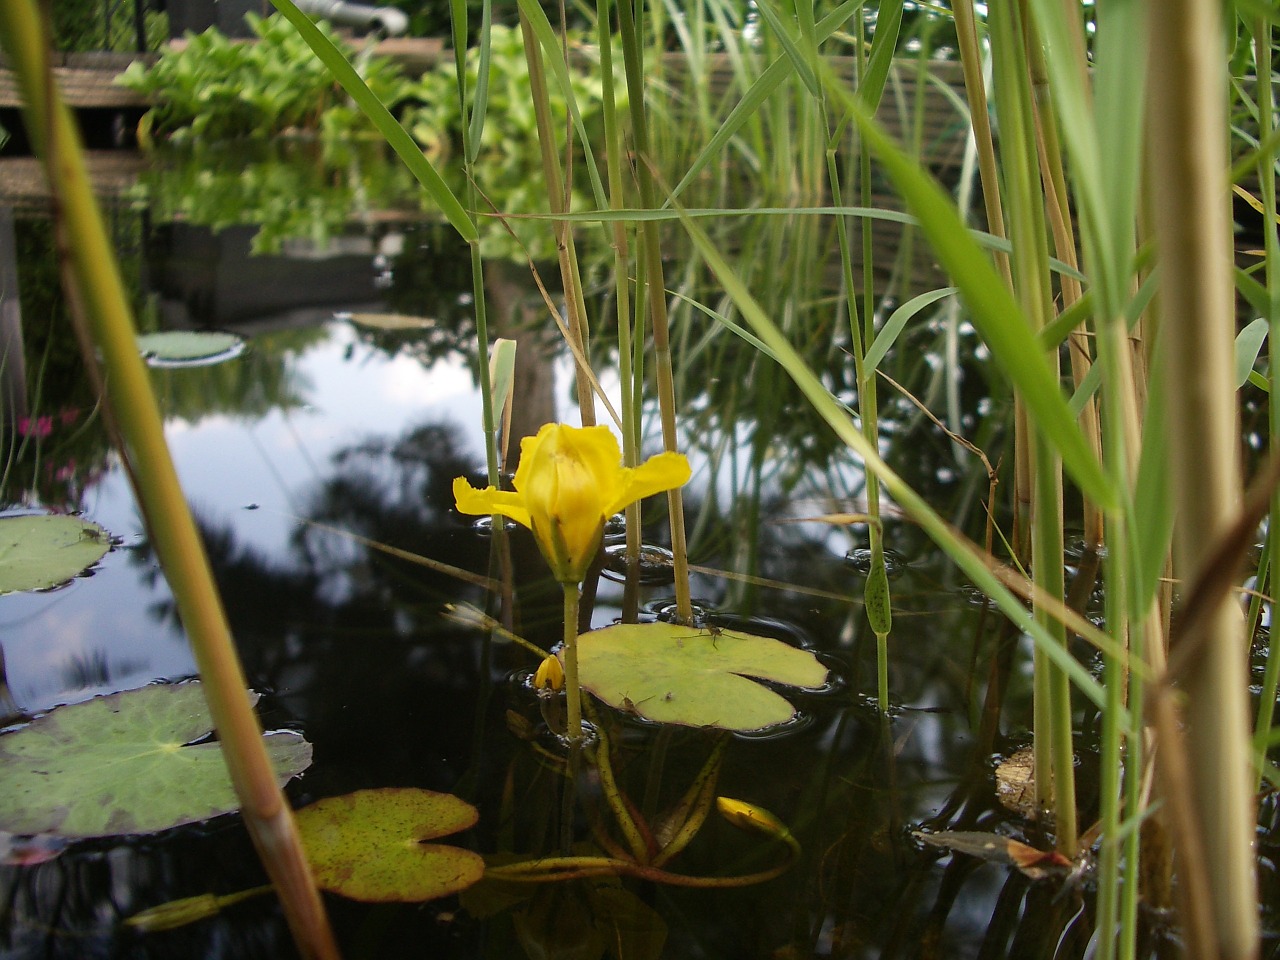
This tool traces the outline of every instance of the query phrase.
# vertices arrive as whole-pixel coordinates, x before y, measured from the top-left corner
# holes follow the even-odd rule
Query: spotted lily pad
[[[207,331],[165,331],[142,335],[137,338],[139,350],[151,366],[179,366],[212,364],[238,356],[244,348],[244,339],[230,333]]]
[[[579,639],[579,673],[581,685],[610,706],[659,722],[742,731],[758,730],[785,722],[795,715],[795,707],[781,695],[759,684],[756,679],[813,689],[824,685],[828,671],[813,654],[774,639],[728,630],[712,630],[659,622],[617,625],[583,634]]]
[[[298,811],[296,818],[318,887],[353,899],[368,902],[417,902],[453,894],[477,882],[485,872],[482,858],[470,850],[425,842],[472,826],[479,817],[474,807],[455,796],[420,789],[387,788],[366,790],[320,800]]]
[[[21,591],[50,588],[71,579],[99,560],[110,548],[110,539],[102,527],[70,515],[32,515],[0,518],[0,594]]]
[[[219,742],[203,740],[213,727],[199,682],[179,684],[159,684],[58,708],[17,731],[0,737],[0,830],[18,834],[51,834],[75,838],[150,833],[234,811],[239,805],[225,766]],[[297,733],[281,732],[266,735],[267,748],[281,784],[303,771],[311,762],[311,745]]]

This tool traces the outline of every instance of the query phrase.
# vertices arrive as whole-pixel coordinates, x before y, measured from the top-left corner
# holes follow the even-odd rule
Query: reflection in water
[[[531,654],[442,616],[446,602],[487,603],[483,592],[432,569],[372,549],[343,531],[488,576],[493,537],[452,513],[451,481],[481,464],[478,398],[465,356],[468,275],[455,287],[439,281],[431,303],[411,301],[431,278],[425,269],[390,308],[441,320],[426,336],[367,331],[320,319],[328,310],[254,317],[250,351],[230,365],[157,374],[178,469],[196,511],[251,684],[264,692],[264,724],[300,728],[315,745],[315,766],[289,788],[296,804],[364,787],[397,785],[458,792],[481,807],[481,822],[459,840],[483,851],[546,852],[558,821],[560,779],[540,737],[541,703],[516,677],[537,665]],[[717,790],[775,811],[794,829],[805,855],[791,873],[758,887],[710,891],[629,882],[626,888],[667,922],[667,956],[1045,956],[1078,907],[1077,899],[997,867],[915,844],[908,829],[1020,830],[995,804],[988,756],[1019,744],[998,739],[1000,712],[982,713],[993,646],[986,608],[967,605],[945,584],[946,568],[922,550],[919,531],[894,519],[886,522],[887,545],[907,559],[895,581],[891,687],[898,707],[885,721],[861,698],[874,679],[874,643],[859,609],[863,573],[845,562],[866,531],[812,519],[856,504],[862,473],[794,408],[791,394],[729,340],[713,339],[683,373],[697,472],[688,500],[700,565],[693,590],[724,617],[771,616],[807,636],[845,679],[842,690],[800,700],[809,720],[785,737],[736,740],[729,748]],[[220,918],[141,941],[117,928],[121,916],[173,898],[256,886],[263,877],[236,819],[153,838],[79,844],[50,864],[0,870],[0,950],[15,957],[288,955],[286,932],[270,899],[241,904]],[[170,597],[145,545],[121,473],[112,467],[76,503],[134,546],[111,553],[98,573],[58,594],[2,599],[0,609],[10,690],[24,711],[191,672]],[[519,929],[532,930],[567,894],[548,888],[518,910],[481,922],[481,904],[372,908],[333,900],[334,919],[359,956],[517,956]],[[656,729],[602,710],[623,790],[653,822],[677,800],[709,751],[709,733]],[[542,308],[511,267],[489,272],[496,322],[522,338],[518,410],[533,427],[552,417],[568,383],[525,327]],[[530,539],[519,530],[509,538],[520,634],[546,648],[559,638],[559,595]],[[949,446],[916,438],[909,402],[885,399],[886,445],[909,443],[912,456],[898,458],[913,485],[940,502],[968,483]],[[770,855],[714,817],[674,865],[688,875],[755,869]],[[621,603],[620,586],[600,584],[594,623],[606,622]],[[1027,697],[1024,676],[998,677],[1016,706]],[[835,355],[824,361],[832,383],[847,386],[848,367]],[[671,591],[663,581],[647,588],[646,600],[661,603]],[[717,566],[749,571],[754,581],[718,576]],[[411,277],[412,241],[394,277]],[[588,778],[581,797],[590,809],[598,799]],[[644,539],[661,543],[660,523]]]

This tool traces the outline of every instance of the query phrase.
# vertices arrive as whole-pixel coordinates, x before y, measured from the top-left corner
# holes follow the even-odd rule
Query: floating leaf
[[[97,525],[69,515],[35,515],[0,518],[0,594],[19,591],[49,588],[72,579],[100,559],[110,549],[110,539],[105,530]]]
[[[583,634],[578,640],[580,685],[611,706],[659,722],[742,731],[756,730],[786,722],[795,715],[795,708],[785,698],[748,677],[811,689],[825,684],[828,671],[813,654],[775,639],[727,630],[696,628],[671,623],[621,624]]]
[[[137,336],[138,348],[150,366],[158,367],[212,364],[233,358],[243,352],[244,342],[239,336],[230,333],[206,331],[167,331]]]
[[[395,313],[351,313],[346,315],[350,320],[365,327],[390,331],[398,331],[429,328],[435,325],[435,321],[425,317]]]
[[[296,818],[319,887],[353,899],[370,902],[415,902],[441,897],[464,889],[480,879],[485,869],[481,856],[469,850],[425,842],[472,826],[479,816],[473,806],[454,796],[420,789],[390,788],[365,790],[321,800],[297,811]]]
[[[234,811],[239,805],[226,770],[219,742],[192,743],[210,733],[212,724],[199,683],[154,685],[58,708],[21,729],[0,738],[0,829],[18,834],[48,833],[71,838],[150,833]],[[282,732],[266,735],[267,748],[281,784],[310,765],[311,745],[296,733]]]
[[[1031,879],[1042,879],[1052,876],[1064,876],[1071,872],[1073,866],[1072,861],[1056,851],[1041,851],[1017,840],[992,833],[965,831],[942,831],[934,833],[915,831],[912,835],[921,842],[979,858],[986,861],[1012,865]]]

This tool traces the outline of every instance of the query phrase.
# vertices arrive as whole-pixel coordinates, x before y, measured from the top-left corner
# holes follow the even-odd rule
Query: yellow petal
[[[461,476],[453,481],[453,491],[457,508],[461,513],[473,515],[489,515],[496,514],[508,517],[526,527],[533,527],[529,511],[524,502],[524,498],[518,493],[498,490],[491,486],[478,490],[474,488]]]
[[[683,486],[690,479],[691,469],[687,459],[683,454],[664,452],[652,457],[634,469],[623,471],[624,475],[615,499],[608,504],[605,515],[612,515],[629,504],[654,494]]]
[[[551,655],[545,658],[537,669],[533,681],[534,688],[539,691],[546,689],[553,691],[561,691],[564,687],[564,669],[558,657]]]
[[[531,518],[531,525],[544,555],[560,582],[579,582],[596,554],[603,526],[602,485],[610,482],[610,477],[599,476],[607,451],[601,452],[602,441],[616,449],[616,441],[604,429],[604,437],[592,431],[557,424],[541,429],[535,443],[522,450],[521,470],[525,473],[516,480]],[[603,470],[617,472],[619,466],[615,463]]]

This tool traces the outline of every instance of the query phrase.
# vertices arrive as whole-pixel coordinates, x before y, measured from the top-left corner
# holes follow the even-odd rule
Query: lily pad
[[[579,675],[581,685],[610,706],[659,722],[742,731],[760,730],[793,719],[796,709],[784,697],[756,682],[756,678],[809,689],[824,685],[828,671],[813,654],[775,639],[728,630],[699,629],[682,625],[658,622],[616,625],[579,636]]]
[[[368,902],[416,902],[450,895],[471,886],[484,875],[484,861],[478,854],[461,848],[425,842],[472,826],[478,818],[476,809],[456,796],[419,789],[389,788],[364,790],[320,800],[296,812],[297,822],[318,887],[353,899]]]
[[[206,331],[166,331],[137,336],[138,348],[150,366],[160,367],[200,365],[207,365],[234,358],[242,352],[244,347],[243,339],[232,333]]]
[[[0,594],[21,591],[49,588],[68,581],[98,561],[110,548],[110,540],[106,531],[98,525],[67,515],[33,515],[0,518]]]
[[[429,328],[435,326],[435,321],[425,317],[395,313],[350,313],[349,317],[353,322],[366,327],[390,331],[398,331]]]
[[[207,736],[213,727],[199,682],[179,684],[159,684],[58,708],[17,731],[0,737],[0,830],[18,834],[46,833],[75,838],[150,833],[234,811],[239,808],[218,741],[193,742]],[[277,732],[264,737],[280,783],[302,772],[311,763],[311,745],[297,733]]]

